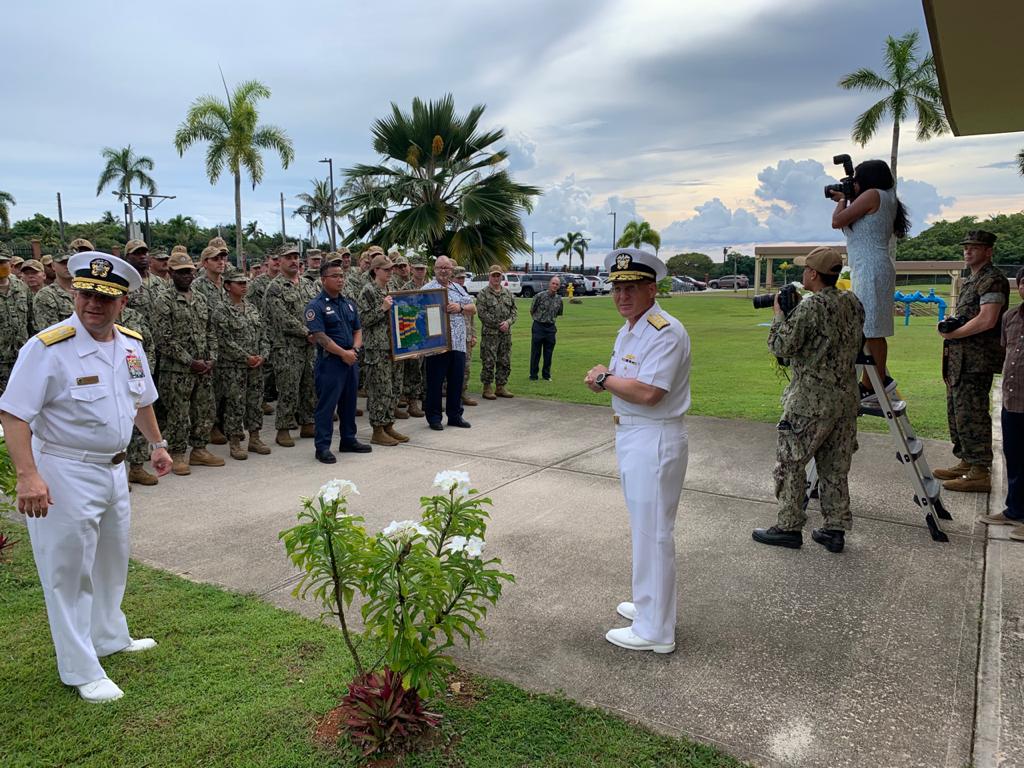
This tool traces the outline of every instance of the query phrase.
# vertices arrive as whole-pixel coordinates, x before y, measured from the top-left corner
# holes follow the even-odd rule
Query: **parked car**
[[[671,276],[671,286],[670,290],[674,293],[679,292],[691,292],[697,290],[691,283],[678,276]]]
[[[612,290],[613,284],[612,282],[608,280],[606,275],[606,277],[602,279],[602,294],[610,294]]]
[[[559,277],[560,281],[559,294],[564,296],[566,291],[566,282],[565,277],[562,273],[552,272],[531,272],[527,273],[518,273],[518,277],[520,281],[521,291],[520,295],[525,298],[529,298],[548,289],[549,284],[552,277]]]
[[[465,287],[468,293],[475,296],[484,288],[488,285],[489,279],[489,275],[475,275],[468,272]],[[520,295],[522,291],[522,285],[520,281],[520,275],[516,273],[503,273],[502,278],[502,286],[509,290],[513,295]]]
[[[707,284],[704,282],[691,277],[684,275],[679,276],[680,279],[689,283],[695,288],[695,290],[701,291],[706,290]]]
[[[573,286],[573,296],[579,296],[586,295],[587,291],[583,275],[572,273],[562,273],[560,276],[565,284],[567,289],[570,282]]]
[[[746,275],[725,275],[709,280],[708,287],[714,289],[725,288],[729,289],[740,288],[744,289],[749,287],[749,280]]]
[[[599,294],[602,290],[603,281],[592,275],[584,275],[583,277],[586,290],[586,294],[591,296]]]

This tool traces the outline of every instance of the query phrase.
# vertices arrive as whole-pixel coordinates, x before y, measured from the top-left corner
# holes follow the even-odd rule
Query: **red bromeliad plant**
[[[426,711],[421,697],[415,689],[405,687],[402,674],[389,669],[385,669],[380,672],[370,672],[356,677],[349,685],[349,691],[342,701],[346,725],[353,740],[362,748],[364,757],[386,749],[394,750],[404,748],[416,737],[440,722],[440,716]]]

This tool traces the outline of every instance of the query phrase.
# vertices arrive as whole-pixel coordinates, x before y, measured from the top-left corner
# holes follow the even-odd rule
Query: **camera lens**
[[[772,308],[774,305],[776,294],[766,294],[753,297],[752,301],[754,309],[761,309]]]

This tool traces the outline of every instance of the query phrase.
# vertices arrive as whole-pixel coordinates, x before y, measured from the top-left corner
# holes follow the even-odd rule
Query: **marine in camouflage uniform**
[[[313,381],[313,364],[315,349],[309,340],[309,333],[304,320],[304,312],[307,304],[315,297],[314,285],[298,276],[298,247],[289,245],[281,250],[282,273],[269,283],[264,303],[263,314],[267,334],[270,340],[270,351],[278,392],[276,416],[277,444],[291,448],[296,444],[288,431],[301,426],[300,437],[314,437],[313,413],[315,405],[315,393]]]
[[[477,312],[481,322],[481,373],[480,378],[484,389],[483,396],[487,399],[512,396],[506,387],[510,373],[511,361],[511,328],[518,316],[515,300],[511,293],[499,283],[497,290],[490,284],[479,292],[476,299]],[[492,265],[489,270],[489,279],[503,274],[499,265]],[[492,389],[492,385],[496,385],[496,389]],[[502,324],[508,324],[502,329]]]
[[[263,454],[270,454],[270,449],[263,445],[259,434],[263,420],[263,363],[269,356],[269,343],[263,327],[261,313],[243,297],[236,302],[233,294],[235,283],[244,286],[248,281],[243,272],[230,267],[223,276],[228,299],[213,310],[213,323],[218,343],[218,368],[221,376],[225,408],[224,413],[224,425],[232,458],[246,460],[249,450]],[[247,448],[240,446],[247,430],[251,439]]]
[[[19,351],[28,340],[31,317],[31,295],[26,285],[19,279],[14,278],[10,273],[11,253],[4,244],[0,243],[0,395],[6,388],[10,374]]]
[[[279,262],[280,254],[276,252],[268,255],[266,266],[267,270],[250,281],[246,296],[247,300],[263,315],[265,298],[267,286],[280,272]],[[266,416],[274,411],[267,403],[277,401],[277,389],[272,365],[265,363],[262,367],[264,379],[264,394],[265,402],[263,406],[263,411]],[[264,322],[263,327],[265,335],[267,330]],[[267,337],[268,346],[269,350],[269,337]]]
[[[74,312],[74,298],[70,288],[70,277],[67,278],[67,288],[62,284],[63,278],[59,276],[57,281],[41,289],[33,298],[32,314],[36,332],[69,318]],[[55,264],[64,264],[71,254],[62,254],[55,259]],[[66,275],[66,266],[63,267]]]
[[[129,482],[149,486],[158,484],[158,477],[147,471],[144,466],[150,457],[149,443],[137,426],[133,427],[131,439],[127,451],[127,461],[129,466],[128,477]],[[146,316],[138,309],[131,307],[130,297],[145,290],[144,286],[137,290],[129,293],[129,305],[122,310],[119,320],[119,324],[137,333],[141,338],[145,355],[151,371],[154,367],[155,353],[155,343]]]
[[[1001,320],[1009,305],[1009,282],[991,260],[996,235],[982,230],[968,232],[963,242],[965,259],[972,273],[962,281],[954,316],[970,324],[944,335],[943,356],[943,377],[947,386],[947,418],[954,456],[961,460],[955,467],[934,470],[933,476],[946,481],[942,485],[950,491],[990,491],[990,469],[993,458],[990,407],[990,391],[994,374],[1001,372],[1005,353],[1000,341]],[[994,324],[987,327],[986,318]]]
[[[394,430],[393,426],[397,395],[393,387],[395,365],[391,356],[391,343],[389,331],[391,300],[387,293],[386,283],[390,276],[381,271],[391,269],[392,263],[384,253],[377,253],[371,263],[370,279],[362,289],[357,301],[357,308],[363,336],[363,366],[369,423],[373,429],[372,442],[379,445],[390,446],[407,441],[408,437]]]
[[[842,258],[834,248],[816,248],[805,260],[804,284],[814,293],[803,299],[787,317],[777,312],[768,335],[768,347],[777,357],[789,359],[791,379],[782,396],[783,414],[779,422],[776,464],[774,469],[775,491],[779,506],[777,526],[754,530],[755,541],[798,548],[802,544],[802,530],[805,523],[806,467],[812,457],[816,463],[824,533],[816,529],[814,539],[836,553],[843,548],[843,533],[851,528],[848,474],[856,444],[859,393],[855,364],[863,343],[864,308],[853,292],[842,292],[833,287],[842,267]]]
[[[174,254],[168,262],[175,286],[173,290],[165,290],[155,299],[151,327],[157,352],[160,358],[159,389],[165,412],[163,431],[173,462],[172,470],[175,474],[188,475],[190,465],[222,466],[224,461],[205,450],[210,437],[214,401],[212,368],[205,369],[216,362],[217,344],[206,299],[199,293],[190,290],[190,277],[194,275],[195,266],[186,254]],[[183,454],[190,443],[193,448],[186,464]]]

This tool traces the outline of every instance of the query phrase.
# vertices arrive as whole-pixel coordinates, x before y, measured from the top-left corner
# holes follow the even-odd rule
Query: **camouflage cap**
[[[287,244],[281,247],[277,255],[279,257],[283,257],[289,255],[294,255],[298,256],[300,253],[299,245],[293,243],[291,244]]]
[[[453,277],[458,278],[465,277],[467,273],[466,267],[459,266],[455,266],[453,270]]]
[[[52,264],[54,260],[53,256],[51,254],[47,254],[42,256],[40,260],[44,267]]]
[[[413,269],[426,269],[427,267],[426,261],[424,257],[418,255],[414,255],[409,259]]]
[[[186,246],[179,244],[172,247],[171,253],[172,255],[177,253],[188,254]]]
[[[228,246],[226,242],[222,237],[217,236],[211,239],[208,243],[208,247],[215,247],[219,249],[228,250]]]
[[[25,261],[22,257],[18,256],[12,256],[11,261],[11,266],[16,267],[22,265]]]
[[[150,256],[152,259],[161,260],[165,260],[169,258],[169,255],[165,249],[161,247],[159,247],[150,252]]]
[[[503,270],[500,265],[492,264],[488,269],[488,275],[495,274],[503,274]]]
[[[13,253],[9,247],[5,243],[0,243],[0,262],[9,262],[13,257]]]
[[[126,245],[124,251],[125,255],[129,255],[140,250],[145,250],[148,252],[149,249],[146,243],[140,239],[131,239]]]
[[[190,269],[195,270],[196,266],[187,254],[178,252],[180,253],[175,253],[170,256],[168,266],[170,270]]]
[[[307,249],[306,254],[306,258],[314,258],[322,256],[322,252],[320,249],[310,248],[312,249]]]
[[[835,248],[828,246],[820,246],[815,248],[805,256],[797,256],[792,262],[797,266],[806,266],[823,275],[838,275],[842,272],[843,262],[842,255]]]
[[[203,249],[201,256],[201,262],[205,262],[209,258],[218,256],[225,250],[215,245],[210,245]]]
[[[225,283],[230,282],[248,282],[248,277],[245,272],[235,267],[229,267],[225,272],[223,276],[223,280]]]
[[[988,247],[994,247],[998,237],[993,233],[981,229],[968,231],[960,245],[980,245]]]
[[[367,257],[371,258],[371,259],[377,255],[386,255],[384,250],[379,246],[375,245],[371,245],[364,250],[360,255],[360,259]]]
[[[42,273],[44,270],[43,264],[39,260],[33,259],[23,261],[22,266],[22,271],[28,270]]]
[[[85,238],[76,238],[70,242],[69,248],[74,251],[95,251],[93,244]]]
[[[393,259],[393,264],[396,266],[408,266],[409,262],[405,255],[398,253]]]
[[[374,256],[369,269],[388,268],[393,266],[391,260],[383,253],[379,253]]]
[[[346,246],[342,246],[337,249],[336,253],[338,257],[345,255],[351,256],[351,251]]]
[[[73,252],[64,252],[55,254],[53,257],[53,261],[57,263],[63,263],[67,261],[73,255]]]

